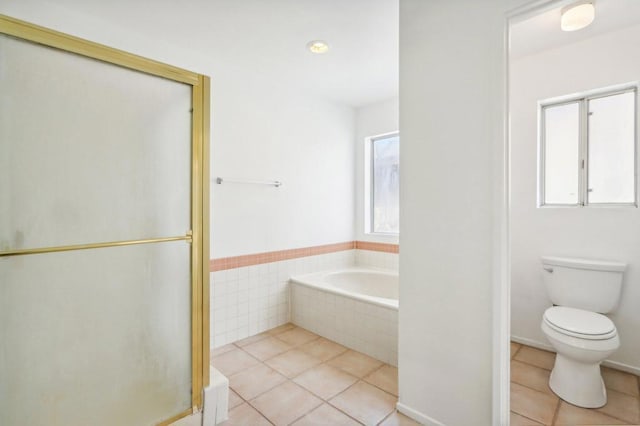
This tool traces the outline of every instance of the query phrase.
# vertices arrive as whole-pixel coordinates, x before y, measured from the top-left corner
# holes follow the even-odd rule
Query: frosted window
[[[580,130],[579,102],[544,108],[544,204],[577,204],[579,199],[579,160]]]
[[[187,409],[191,406],[190,263],[190,245],[183,241],[5,258],[0,259],[0,425],[112,425],[131,426],[154,425]]]
[[[635,97],[633,91],[621,94],[589,100],[589,106],[588,195],[588,202],[593,203],[633,203],[635,199],[635,146],[634,142],[635,134]]]
[[[374,139],[372,143],[371,154],[372,152],[372,231],[380,233],[399,233],[399,136],[395,135],[387,137]]]
[[[543,105],[541,112],[541,148],[540,183],[541,205],[559,205],[586,206],[595,204],[624,205],[636,205],[637,194],[636,177],[637,87],[629,87],[622,89],[593,91],[562,103]]]
[[[0,37],[0,250],[53,246],[183,235],[190,229],[191,125],[191,86],[9,37]]]

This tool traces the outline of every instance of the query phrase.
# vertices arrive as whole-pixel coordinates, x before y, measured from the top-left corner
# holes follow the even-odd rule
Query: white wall
[[[136,33],[134,29],[119,27],[117,22],[104,22],[98,14],[88,16],[43,0],[8,0],[0,5],[1,13],[211,76],[212,121],[211,176],[234,177],[283,181],[284,185],[279,188],[248,185],[212,185],[211,210],[212,221],[211,256],[216,258],[353,240],[354,182],[353,166],[354,112],[351,108],[311,98],[288,88],[286,83],[262,76],[259,69],[240,69],[216,56],[215,52],[198,52],[190,50],[189,46],[174,44],[170,31],[163,27],[153,28],[153,32]],[[171,15],[170,5],[164,4],[154,12]]]
[[[505,77],[503,69],[505,15],[508,9],[524,2],[516,0],[400,0],[400,131],[402,135],[401,154],[401,224],[402,244],[400,267],[399,409],[428,424],[465,425],[501,424],[499,409],[507,408],[508,390],[503,393],[502,407],[492,399],[492,385],[507,384],[507,377],[492,382],[494,335],[500,327],[500,296],[501,237],[500,216],[503,211],[503,102]],[[496,405],[496,417],[492,418],[492,403]]]
[[[355,236],[357,241],[368,241],[398,244],[398,236],[382,235],[376,235],[365,232],[365,162],[369,159],[365,159],[365,138],[398,131],[399,127],[399,98],[396,97],[359,108],[356,110],[355,141],[355,191],[356,195],[355,210]]]
[[[539,327],[544,310],[551,305],[543,286],[539,258],[543,255],[608,259],[626,262],[629,266],[624,280],[622,299],[618,309],[610,315],[620,334],[621,348],[609,359],[640,374],[640,339],[637,332],[640,327],[640,211],[636,208],[536,208],[537,134],[537,100],[638,80],[640,75],[640,57],[632,53],[640,50],[640,26],[636,26],[521,58],[511,64],[512,162],[512,215],[512,336],[541,345],[550,346]]]
[[[326,103],[289,93],[281,89],[265,89],[263,84],[232,78],[213,86],[213,129],[212,176],[233,177],[283,181],[281,188],[247,185],[213,185],[212,223],[213,227],[212,258],[349,241],[353,239],[354,180],[353,161],[354,114],[351,108]]]

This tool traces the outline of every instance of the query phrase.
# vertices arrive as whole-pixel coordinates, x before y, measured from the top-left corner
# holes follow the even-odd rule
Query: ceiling
[[[253,74],[265,80],[288,85],[291,89],[353,107],[358,107],[398,95],[399,0],[162,0],[55,0],[56,5],[102,20],[161,42],[184,46],[210,58],[212,63]],[[327,54],[315,55],[306,50],[306,44],[315,38],[327,41],[331,48]]]
[[[591,37],[631,26],[640,24],[640,0],[595,0],[595,6],[596,10],[594,23],[584,29],[572,32],[563,32],[560,28],[560,13],[561,7],[557,7],[515,24],[511,28],[511,38],[510,57],[514,59],[552,48],[577,42]]]

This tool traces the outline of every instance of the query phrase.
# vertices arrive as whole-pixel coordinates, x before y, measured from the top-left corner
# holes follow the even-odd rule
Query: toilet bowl
[[[562,399],[577,406],[588,408],[596,408],[606,405],[607,396],[600,370],[600,363],[614,353],[621,345],[615,325],[605,314],[611,312],[616,308],[620,298],[623,276],[626,267],[624,263],[600,260],[552,257],[542,257],[543,280],[550,300],[553,305],[544,312],[541,326],[542,330],[557,353],[555,363],[549,381],[550,388]]]
[[[607,401],[606,389],[601,376],[600,363],[608,357],[620,347],[620,341],[615,326],[611,320],[605,316],[597,313],[573,308],[556,306],[547,309],[543,317],[541,328],[557,353],[554,367],[550,376],[549,385],[554,392],[565,401],[584,408],[596,408],[604,406]]]

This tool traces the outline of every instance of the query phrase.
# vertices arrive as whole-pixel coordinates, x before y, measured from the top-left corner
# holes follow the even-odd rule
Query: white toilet
[[[549,380],[549,386],[560,398],[574,405],[587,408],[597,408],[605,405],[607,401],[606,391],[600,372],[600,363],[619,348],[620,342],[615,325],[610,319],[603,314],[611,312],[617,305],[620,295],[625,264],[616,262],[550,257],[542,257],[543,276],[548,294],[554,306],[547,309],[544,314],[541,327],[546,336],[557,353],[554,367]]]

